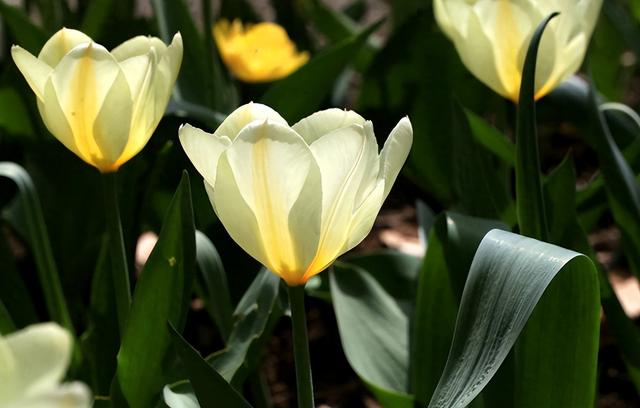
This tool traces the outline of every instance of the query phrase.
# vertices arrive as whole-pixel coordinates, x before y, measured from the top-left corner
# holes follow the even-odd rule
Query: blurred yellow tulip
[[[88,388],[82,383],[59,384],[65,375],[70,359],[73,345],[71,337],[66,330],[54,323],[44,323],[33,325],[4,337],[0,336],[0,406],[7,408],[89,408],[93,402]]]
[[[577,71],[581,65],[601,8],[602,0],[434,0],[434,9],[437,20],[441,28],[453,42],[465,66],[482,82],[501,95],[514,101],[518,100],[523,66],[530,39],[539,23],[552,12],[561,12],[560,16],[551,22],[543,35],[538,55],[535,85],[535,98],[539,99]]]
[[[317,112],[290,127],[277,112],[262,104],[247,104],[232,112],[212,135],[186,124],[180,128],[180,141],[187,155],[202,176],[214,210],[230,235],[244,250],[292,286],[300,285],[329,266],[336,258],[362,241],[371,229],[377,214],[408,155],[412,142],[412,127],[408,118],[403,118],[392,131],[379,154],[372,123],[354,112],[332,109]]]
[[[226,20],[221,20],[213,27],[213,34],[222,59],[227,66],[236,77],[245,82],[264,82],[276,80],[288,75],[310,60],[308,52],[298,52],[295,45],[282,27],[274,23],[266,22],[244,26],[239,20],[235,20],[231,23]]]
[[[102,172],[113,172],[139,152],[146,144],[163,116],[182,61],[183,46],[180,34],[175,35],[171,44],[167,46],[158,38],[141,36],[128,40],[110,52],[80,31],[63,28],[47,41],[37,58],[19,46],[13,46],[11,51],[14,61],[36,95],[40,114],[49,131],[70,150],[86,162],[96,167]]]

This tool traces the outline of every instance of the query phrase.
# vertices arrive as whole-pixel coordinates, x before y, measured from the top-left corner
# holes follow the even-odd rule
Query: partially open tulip
[[[35,94],[42,119],[51,133],[69,149],[86,162],[96,167],[102,172],[113,172],[139,152],[145,146],[158,124],[164,113],[181,64],[183,49],[180,33],[175,35],[171,44],[167,46],[158,38],[141,36],[128,40],[110,52],[82,32],[63,28],[47,41],[37,58],[19,46],[12,46],[13,59]]]
[[[408,118],[403,118],[392,131],[379,154],[372,124],[354,112],[332,109],[318,112],[291,126],[274,110],[262,104],[248,104],[236,109],[212,135],[189,125],[181,126],[180,139],[184,150],[205,181],[205,186],[216,213],[230,235],[244,250],[292,286],[300,285],[329,266],[337,257],[361,242],[368,233],[408,154],[412,143],[412,128]]]
[[[89,390],[84,384],[78,383],[61,384],[69,364],[73,344],[70,334],[61,327],[54,323],[44,323],[30,326],[24,329],[0,338],[0,407],[7,408],[90,408],[92,401]]]
[[[213,34],[222,59],[226,65],[236,77],[245,82],[265,82],[279,79],[290,74],[308,61],[310,55],[306,52],[298,52],[295,45],[282,27],[274,23],[266,22],[244,26],[239,20],[235,20],[231,23],[226,20],[221,20],[213,27]]]
[[[602,0],[433,0],[436,18],[441,28],[453,42],[465,66],[482,82],[501,95],[514,101],[518,100],[524,61],[530,40],[536,28],[543,19],[554,12],[561,12],[560,16],[551,22],[543,35],[538,55],[535,85],[535,99],[541,98],[578,70],[582,62],[599,14]]]

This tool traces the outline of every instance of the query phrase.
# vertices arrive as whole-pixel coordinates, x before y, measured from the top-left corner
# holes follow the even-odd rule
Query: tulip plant
[[[615,282],[640,279],[640,105],[637,97],[640,9],[627,0],[451,0],[352,3],[343,9],[326,0],[274,1],[257,8],[248,0],[201,1],[195,7],[185,0],[151,0],[149,10],[132,0],[42,0],[16,5],[0,3],[3,34],[0,40],[0,348],[0,408],[37,407],[214,408],[352,406],[407,408],[635,406],[640,399],[640,331]]]

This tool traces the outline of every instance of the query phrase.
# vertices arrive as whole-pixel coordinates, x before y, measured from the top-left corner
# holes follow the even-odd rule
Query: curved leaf
[[[528,341],[559,341],[567,343],[572,348],[558,347],[553,356],[530,353],[519,360],[524,377],[517,379],[515,407],[584,407],[592,405],[595,394],[596,361],[599,325],[599,302],[597,273],[593,264],[587,257],[572,251],[505,231],[492,230],[483,239],[475,255],[463,294],[453,342],[445,369],[428,407],[461,408],[467,406],[482,390],[497,371],[516,341],[528,320],[533,317],[526,328]],[[558,274],[571,282],[576,289],[571,296],[565,294],[564,302],[542,303],[543,307],[535,307],[542,296],[563,288],[555,278]],[[555,320],[553,327],[542,327],[540,317],[555,315],[562,311],[563,318]],[[529,381],[533,381],[536,386],[530,387]],[[551,293],[551,299],[559,299]]]

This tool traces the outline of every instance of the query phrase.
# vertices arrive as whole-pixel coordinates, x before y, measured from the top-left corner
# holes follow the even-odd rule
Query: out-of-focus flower
[[[19,46],[12,46],[13,59],[36,95],[40,113],[46,126],[55,137],[84,161],[96,167],[102,172],[113,172],[139,152],[146,144],[163,116],[182,61],[183,46],[180,34],[175,35],[171,44],[167,46],[158,38],[141,36],[128,40],[110,52],[82,32],[63,28],[47,41],[37,58]]]
[[[535,85],[535,98],[539,99],[578,70],[582,62],[602,4],[602,0],[434,0],[435,16],[441,28],[453,42],[464,64],[477,78],[499,94],[514,101],[518,100],[524,61],[530,40],[536,28],[543,19],[554,12],[561,12],[560,16],[551,22],[543,35],[538,55]]]
[[[298,52],[295,45],[288,36],[284,28],[274,23],[266,22],[244,26],[238,19],[231,22],[223,19],[216,23],[213,29],[213,34],[222,59],[227,66],[236,77],[245,82],[264,82],[276,80],[288,75],[310,60],[308,52]]]
[[[371,229],[377,214],[408,155],[412,142],[412,127],[408,118],[403,118],[392,131],[379,154],[372,124],[354,112],[332,109],[317,112],[290,127],[277,112],[262,104],[248,104],[236,109],[212,135],[189,125],[181,126],[180,139],[184,150],[205,181],[205,186],[216,213],[230,235],[244,250],[292,286],[300,285],[329,266],[336,258],[362,241]]]
[[[65,384],[60,383],[64,376],[69,364],[73,344],[69,333],[61,327],[54,323],[43,323],[33,325],[19,331],[0,338],[0,407],[7,408],[87,408],[91,406],[91,398],[89,389],[83,384],[78,382]]]

